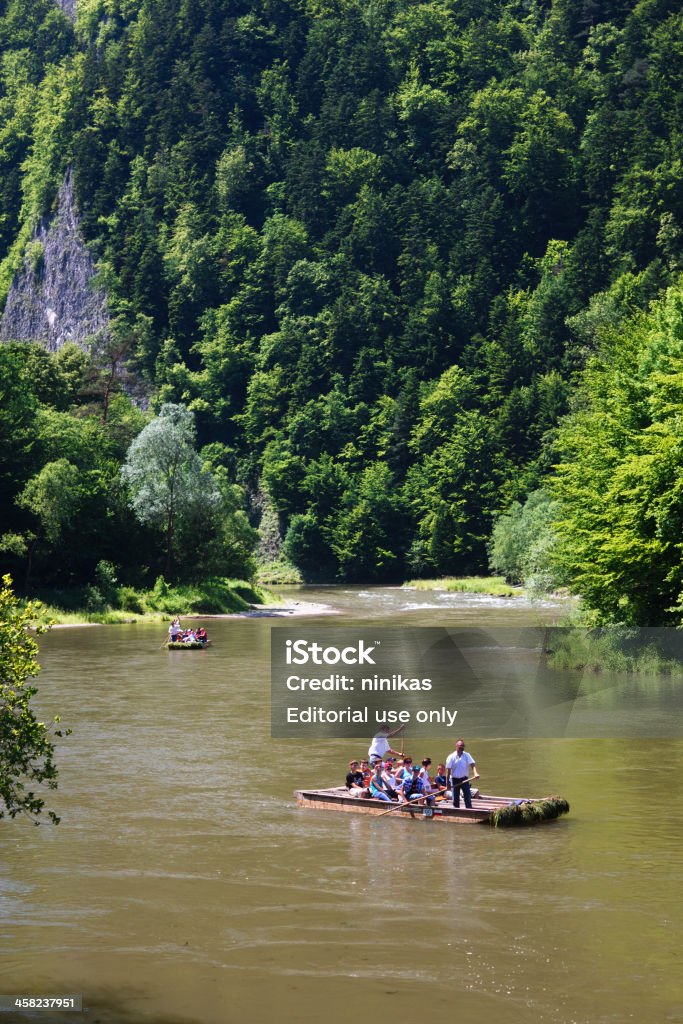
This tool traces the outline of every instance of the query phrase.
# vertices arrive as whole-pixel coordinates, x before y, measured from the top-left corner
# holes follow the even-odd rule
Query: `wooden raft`
[[[211,645],[211,640],[205,641],[181,641],[177,642],[169,641],[165,645],[168,650],[197,650],[204,649]]]
[[[470,810],[464,806],[462,800],[459,808],[453,807],[451,800],[437,802],[432,809],[433,813],[425,812],[423,803],[403,805],[386,818],[408,817],[428,821],[438,821],[453,824],[494,824],[496,812],[523,807],[555,805],[561,798],[516,798],[481,794],[473,799],[473,806]],[[350,796],[345,786],[318,790],[298,790],[294,792],[298,805],[302,807],[350,813],[358,813],[378,816],[396,805],[372,798],[358,798]],[[565,801],[561,801],[562,806],[551,815],[523,821],[510,821],[509,824],[537,824],[544,820],[551,820],[568,811],[570,806]]]

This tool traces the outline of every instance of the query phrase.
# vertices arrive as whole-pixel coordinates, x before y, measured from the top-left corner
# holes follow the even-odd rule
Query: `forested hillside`
[[[194,410],[198,445],[208,466],[247,495],[264,494],[279,517],[287,554],[311,579],[377,580],[482,570],[494,517],[542,486],[563,458],[571,470],[582,459],[575,420],[573,440],[556,443],[559,418],[586,405],[583,367],[609,357],[634,330],[638,315],[678,281],[683,259],[682,44],[680,5],[672,0],[393,0],[78,0],[74,26],[51,0],[7,0],[1,5],[0,280],[4,296],[25,261],[41,264],[33,234],[71,167],[83,231],[108,297],[112,332],[103,347],[127,360],[127,372],[143,379],[153,407],[179,402]],[[48,465],[61,459],[77,467],[85,496],[51,541],[43,530],[43,574],[67,563],[86,579],[100,557],[110,558],[128,573],[163,556],[133,519],[118,471],[128,445],[147,419],[120,394],[114,416],[102,415],[105,371],[71,349],[44,358],[7,344],[0,351],[4,447],[0,461],[4,529],[17,536],[39,527],[26,487]],[[669,588],[627,615],[640,621],[659,621],[680,581]],[[668,503],[672,550],[680,562],[681,497]],[[676,481],[680,442],[677,393],[668,480]],[[668,373],[683,372],[680,337],[669,345]],[[566,548],[560,559],[568,583],[581,577]],[[645,542],[659,529],[646,507]],[[604,614],[620,617],[619,596]],[[591,524],[595,536],[611,528],[602,521]]]

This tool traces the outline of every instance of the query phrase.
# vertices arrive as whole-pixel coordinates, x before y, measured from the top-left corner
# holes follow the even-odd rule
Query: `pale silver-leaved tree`
[[[183,405],[167,403],[162,406],[158,416],[147,425],[130,445],[121,474],[130,491],[130,502],[139,522],[164,530],[166,547],[166,571],[170,573],[175,530],[180,522],[210,514],[221,504],[221,496],[211,473],[204,468],[195,447],[194,414]]]

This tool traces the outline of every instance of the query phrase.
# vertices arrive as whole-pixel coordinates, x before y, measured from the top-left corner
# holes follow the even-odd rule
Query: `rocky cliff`
[[[57,0],[57,4],[72,21],[74,21],[76,12],[76,0]]]
[[[56,210],[52,217],[42,219],[28,248],[23,269],[16,275],[10,290],[0,326],[0,340],[30,340],[42,342],[50,351],[57,351],[67,340],[83,344],[86,339],[106,329],[108,322],[105,294],[92,285],[95,269],[93,259],[86,247],[80,229],[71,173],[68,171],[59,193]]]

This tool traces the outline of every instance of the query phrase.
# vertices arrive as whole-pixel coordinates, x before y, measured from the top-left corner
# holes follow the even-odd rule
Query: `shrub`
[[[134,588],[128,586],[124,586],[118,589],[118,603],[120,608],[126,611],[138,614],[142,614],[145,610],[141,598]]]
[[[116,606],[118,602],[118,580],[116,574],[116,568],[110,561],[102,560],[98,562],[95,571],[95,585],[100,592],[107,603]]]

